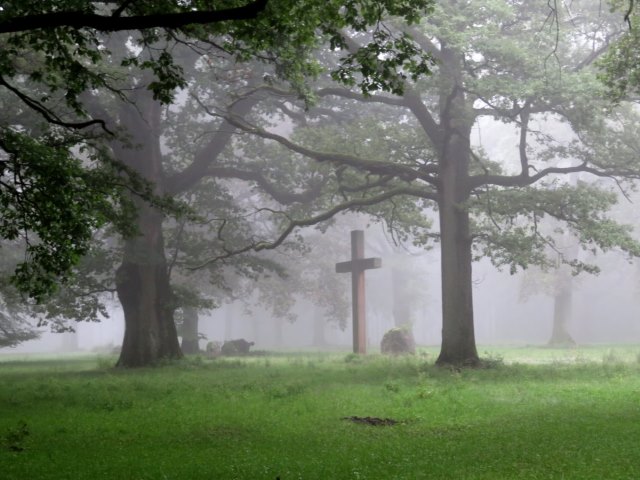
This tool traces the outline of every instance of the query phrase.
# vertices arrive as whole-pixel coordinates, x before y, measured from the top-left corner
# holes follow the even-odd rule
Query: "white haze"
[[[640,268],[638,263],[628,263],[621,254],[610,252],[594,260],[603,271],[598,276],[583,274],[574,283],[572,316],[568,324],[569,332],[578,344],[627,343],[640,343]],[[543,345],[550,339],[553,319],[553,297],[542,294],[531,295],[522,301],[524,275],[497,271],[486,259],[474,264],[474,310],[477,342],[481,352],[483,345]],[[200,341],[202,349],[208,340],[219,341],[235,338],[245,338],[256,343],[255,349],[264,350],[280,348],[292,350],[314,346],[313,305],[301,299],[293,310],[298,319],[294,324],[275,318],[258,306],[252,305],[249,312],[243,304],[224,305],[210,313],[201,315],[200,330],[208,339]],[[411,313],[416,342],[423,345],[438,345],[441,339],[441,311],[439,249],[437,244],[433,250],[411,257],[413,269],[418,272],[420,292]],[[0,352],[21,354],[79,349],[107,351],[121,343],[124,330],[122,312],[116,309],[108,319],[99,324],[78,323],[77,335],[44,333],[41,339],[27,342],[15,348],[4,348]],[[379,225],[366,228],[367,256],[382,256],[383,269],[366,271],[368,343],[372,352],[378,347],[383,334],[393,326],[390,268],[385,268],[385,256],[374,251],[385,238]],[[473,138],[477,148],[481,147],[491,159],[500,161],[509,170],[517,171],[517,131],[500,123],[485,120],[475,127]],[[337,329],[336,322],[327,323],[323,328],[324,348],[349,350],[351,343],[350,318],[346,318],[347,329]],[[349,237],[345,233],[343,253],[332,263],[347,260],[350,252]],[[361,229],[367,222],[353,215],[356,220],[350,228]],[[324,273],[331,282],[338,276],[331,267]],[[552,125],[556,132],[560,129],[557,123]],[[279,329],[281,333],[281,342],[276,333]],[[570,137],[568,130],[562,137]]]

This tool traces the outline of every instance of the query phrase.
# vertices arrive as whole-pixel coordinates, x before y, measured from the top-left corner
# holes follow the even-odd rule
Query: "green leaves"
[[[640,256],[640,243],[632,236],[632,228],[608,217],[609,211],[618,201],[614,192],[592,185],[580,183],[576,186],[564,185],[553,188],[544,185],[539,188],[531,188],[511,190],[494,190],[480,196],[478,200],[471,203],[470,207],[476,218],[474,235],[478,241],[476,248],[479,256],[488,256],[497,267],[507,266],[512,274],[518,269],[534,265],[544,268],[556,265],[557,253],[561,252],[562,239],[565,232],[570,232],[585,251],[595,254],[599,251],[619,250],[633,256]],[[594,273],[598,270],[592,265],[567,257],[563,262],[571,264],[575,273],[584,270]]]
[[[165,104],[171,103],[176,89],[185,87],[187,82],[184,77],[184,72],[182,68],[174,63],[174,59],[170,53],[166,51],[161,51],[157,58],[141,62],[139,66],[143,69],[150,69],[154,74],[156,80],[151,81],[148,85],[149,90],[153,91],[153,98],[160,101]]]
[[[274,63],[282,78],[289,81],[301,91],[305,77],[320,73],[312,52],[324,43],[332,50],[347,50],[347,54],[340,58],[332,73],[333,79],[348,85],[356,85],[365,93],[376,91],[388,91],[401,95],[404,79],[430,73],[433,63],[432,57],[420,50],[407,34],[394,34],[383,23],[394,16],[410,24],[431,13],[433,1],[429,0],[405,0],[397,2],[385,0],[370,0],[332,1],[310,0],[301,1],[282,0],[269,2],[266,11],[254,21],[239,22],[226,26],[222,31],[218,25],[213,28],[216,34],[226,33],[230,38],[225,47],[236,54],[242,60],[257,56]]]
[[[395,36],[384,30],[376,30],[373,35],[373,42],[367,44],[356,51],[340,59],[341,63],[335,71],[331,72],[331,76],[334,80],[349,86],[357,86],[366,95],[382,91],[387,91],[397,95],[403,95],[405,87],[405,80],[411,78],[414,82],[420,75],[429,75],[435,62],[432,57],[414,44],[410,36],[406,34]]]
[[[640,32],[638,24],[638,9],[634,2],[627,4],[627,2],[613,1],[614,8],[618,10],[620,17],[631,7],[628,25],[624,32],[611,46],[598,63],[600,70],[599,78],[607,88],[609,96],[616,103],[630,97],[635,97],[640,91]]]
[[[12,129],[6,128],[0,131],[0,147],[7,154],[2,163],[2,176],[0,180],[0,237],[10,240],[20,239],[25,242],[24,260],[18,264],[12,279],[18,288],[39,300],[54,290],[59,280],[65,280],[73,267],[87,251],[95,229],[116,218],[122,212],[119,208],[119,187],[113,182],[113,172],[108,175],[110,181],[105,183],[104,168],[89,168],[71,153],[63,137],[50,133],[37,139]]]

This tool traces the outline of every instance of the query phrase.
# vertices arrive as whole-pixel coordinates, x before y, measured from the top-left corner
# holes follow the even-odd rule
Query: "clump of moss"
[[[381,352],[384,354],[394,355],[411,354],[415,354],[415,342],[411,328],[407,326],[393,328],[386,332],[383,337],[381,343]]]

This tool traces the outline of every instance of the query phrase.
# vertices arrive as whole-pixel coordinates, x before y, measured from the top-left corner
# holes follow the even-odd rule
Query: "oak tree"
[[[341,176],[352,175],[354,185],[342,191],[351,202],[384,194],[413,196],[438,211],[441,258],[443,325],[439,364],[476,365],[480,363],[475,342],[472,290],[472,260],[488,255],[496,265],[516,269],[550,262],[544,251],[555,240],[538,229],[539,221],[547,215],[559,219],[589,250],[620,248],[636,256],[640,251],[628,228],[608,218],[607,211],[618,200],[614,190],[640,175],[637,154],[637,115],[629,109],[611,110],[593,64],[606,50],[609,39],[619,28],[619,21],[590,1],[573,2],[570,10],[551,11],[545,3],[491,1],[469,2],[446,0],[438,2],[436,11],[416,27],[403,27],[437,63],[432,76],[415,81],[405,80],[402,97],[323,86],[316,91],[318,112],[335,119],[344,111],[344,118],[369,132],[366,144],[350,142],[343,127],[334,128],[331,144],[315,137],[301,143],[230,116],[226,117],[238,127],[321,162],[337,165]],[[503,124],[510,126],[514,145],[509,163],[491,157],[475,140],[483,131]],[[392,155],[364,156],[367,143],[389,142]],[[562,178],[579,172],[582,180],[573,186]],[[586,263],[567,260],[577,271],[591,268]],[[286,106],[290,111],[295,102],[290,98]],[[340,103],[324,103],[339,97]],[[349,116],[348,108],[359,110]]]

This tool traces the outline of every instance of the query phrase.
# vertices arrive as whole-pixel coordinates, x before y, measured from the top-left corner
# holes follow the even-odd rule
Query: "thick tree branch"
[[[394,97],[379,95],[374,95],[366,96],[360,93],[340,88],[325,88],[316,92],[319,97],[334,96],[356,100],[366,103],[379,103],[407,108],[412,112],[429,138],[436,147],[442,143],[442,133],[439,126],[425,106],[417,92],[405,83],[404,92],[404,97]]]
[[[414,26],[406,27],[403,31],[410,35],[415,42],[426,52],[430,54],[436,61],[442,61],[441,50],[432,40],[428,38]]]
[[[405,89],[404,97],[408,107],[420,124],[426,134],[429,138],[433,146],[436,151],[441,151],[443,146],[444,138],[443,131],[422,101],[418,93],[413,89],[407,86]]]
[[[266,139],[274,140],[290,150],[320,162],[332,163],[339,165],[345,165],[356,169],[365,172],[378,175],[392,175],[401,180],[409,182],[418,179],[422,180],[433,185],[435,181],[431,174],[437,173],[437,166],[421,166],[419,171],[409,166],[372,160],[368,160],[353,156],[335,153],[321,152],[312,150],[295,143],[282,136],[262,129],[256,126],[249,124],[240,118],[231,115],[226,117],[227,121],[238,128]]]
[[[378,195],[370,197],[350,200],[334,207],[322,213],[306,219],[291,219],[280,235],[276,239],[271,242],[264,241],[253,243],[237,249],[230,249],[224,248],[224,253],[209,259],[197,265],[190,267],[191,270],[199,269],[234,256],[246,253],[252,251],[272,250],[279,246],[285,241],[295,228],[314,225],[330,219],[339,213],[345,211],[377,204],[398,196],[411,196],[436,200],[436,196],[429,193],[425,193],[422,189],[411,187],[404,187],[402,188],[392,189]]]
[[[531,185],[548,176],[554,174],[565,174],[583,172],[599,177],[606,178],[626,177],[627,178],[640,179],[640,172],[613,170],[609,171],[588,166],[586,162],[579,165],[568,167],[551,167],[541,170],[534,175],[518,175],[514,176],[492,175],[487,174],[470,177],[468,183],[471,190],[487,185],[510,187],[523,187]]]
[[[192,24],[207,24],[233,20],[246,20],[256,18],[266,7],[268,0],[256,0],[241,7],[218,10],[196,11],[129,16],[121,16],[122,9],[115,10],[113,15],[106,16],[78,11],[65,11],[28,15],[12,18],[3,19],[0,14],[0,33],[24,32],[39,29],[44,29],[64,27],[79,28],[89,28],[104,32],[111,32],[127,30],[139,30],[153,28],[162,28],[173,29],[182,27]]]
[[[166,190],[168,194],[173,195],[186,191],[199,181],[207,172],[211,165],[228,145],[236,131],[235,125],[231,122],[225,119],[207,144],[196,153],[193,162],[186,168],[182,171],[168,178],[166,182]],[[235,101],[230,108],[232,114],[242,117],[251,111],[251,110],[261,99],[257,97],[244,97]],[[206,111],[210,116],[216,116],[208,109],[197,99],[196,100]]]
[[[333,96],[339,96],[339,97],[357,100],[366,103],[380,103],[408,108],[407,102],[405,101],[403,97],[395,97],[379,95],[368,95],[366,96],[361,93],[356,92],[342,88],[324,88],[317,91],[316,94],[318,97]]]
[[[17,88],[7,82],[4,78],[0,76],[0,85],[6,88],[20,99],[23,103],[43,117],[49,123],[71,129],[79,130],[98,125],[106,132],[113,135],[113,132],[108,129],[104,121],[100,119],[94,119],[78,122],[71,122],[62,120],[61,118],[41,103],[25,94]]]
[[[280,204],[285,205],[296,203],[304,203],[312,201],[320,196],[324,182],[318,182],[310,187],[309,189],[303,192],[295,192],[279,190],[266,178],[258,172],[243,170],[231,167],[221,167],[218,166],[207,169],[207,175],[217,178],[231,178],[254,182],[266,193]]]
[[[610,44],[610,40],[611,36],[607,36],[604,42],[599,48],[594,50],[575,66],[572,70],[575,72],[577,72],[592,64],[602,55],[609,50]]]

